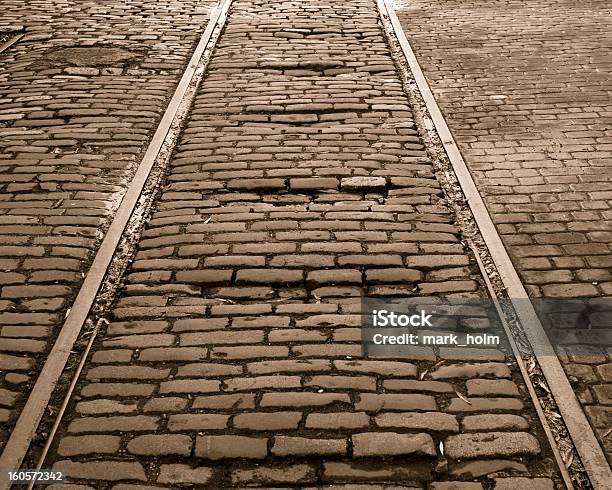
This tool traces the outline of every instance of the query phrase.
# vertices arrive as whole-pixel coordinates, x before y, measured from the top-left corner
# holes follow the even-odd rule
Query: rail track
[[[114,301],[125,271],[133,257],[142,230],[150,215],[151,206],[159,196],[159,187],[190,111],[198,88],[206,73],[207,65],[230,12],[232,0],[225,0],[215,9],[129,187],[97,253],[85,280],[66,318],[63,326],[0,458],[0,468],[18,470],[25,460],[37,462],[37,469],[44,468],[47,456],[73,395],[74,390],[100,329],[108,322],[109,308]],[[455,211],[461,218],[462,234],[468,237],[491,297],[526,299],[527,294],[494,226],[448,127],[388,0],[378,0],[378,6],[382,22],[413,103],[417,105],[417,122],[422,132],[428,133],[430,147],[439,147],[436,172],[446,191],[456,204]],[[567,487],[605,489],[612,479],[605,457],[557,358],[539,358],[521,347],[526,341],[542,344],[545,334],[534,310],[518,309],[509,313],[500,309],[507,321],[506,330],[526,386]],[[48,425],[49,436],[42,451],[31,453],[31,443],[41,422]],[[55,407],[52,417],[45,413],[49,405]],[[84,346],[81,352],[74,352],[74,345]],[[560,424],[556,413],[561,415],[564,423]]]
[[[0,36],[0,53],[4,52],[10,48],[26,35],[23,33],[16,33],[14,34],[8,34],[5,36]]]

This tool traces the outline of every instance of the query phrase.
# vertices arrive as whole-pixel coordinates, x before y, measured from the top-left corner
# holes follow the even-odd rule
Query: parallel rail
[[[91,315],[92,308],[116,256],[117,250],[131,222],[144,216],[138,213],[142,195],[153,169],[167,162],[183,119],[189,109],[196,89],[203,77],[208,58],[216,40],[215,33],[223,28],[232,0],[220,0],[207,25],[128,189],[98,251],[53,347],[0,457],[0,469],[14,471],[20,468],[68,361],[74,345]],[[438,134],[442,142],[490,255],[511,298],[528,299],[527,294],[501,240],[458,148],[431,91],[414,53],[388,0],[378,0],[380,15],[387,16]],[[612,477],[607,461],[591,427],[586,418],[558,359],[549,357],[537,359],[593,486],[597,490],[609,488]],[[96,327],[72,377],[70,385],[63,395],[63,401],[38,462],[38,468],[42,467],[95,337]],[[534,345],[543,345],[548,341],[536,313],[521,306],[516,311],[529,341]],[[519,350],[515,349],[519,366],[559,464],[566,485],[571,489],[571,480],[564,466],[539,404],[536,393],[523,365]],[[0,53],[10,48],[26,34],[19,33],[0,45]],[[9,489],[11,484],[0,481],[0,490]],[[479,259],[479,265],[486,280],[487,272]],[[496,296],[493,287],[487,282],[491,295]]]
[[[7,50],[25,36],[25,33],[19,33],[14,35],[0,45],[0,54]]]

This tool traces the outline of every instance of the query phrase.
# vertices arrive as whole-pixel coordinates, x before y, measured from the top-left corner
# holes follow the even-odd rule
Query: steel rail
[[[20,468],[70,355],[73,347],[87,319],[125,229],[136,208],[148,178],[163,148],[167,136],[174,123],[178,111],[189,88],[216,28],[224,22],[232,0],[221,0],[212,12],[207,25],[193,53],[147,149],[95,256],[92,264],[65,320],[62,328],[52,348],[0,457],[0,468],[4,471],[15,471]],[[9,489],[12,484],[0,481],[0,490]]]
[[[0,53],[1,53],[7,50],[25,36],[25,33],[20,33],[13,36],[6,41],[0,45]]]
[[[531,345],[541,346],[547,352],[554,352],[538,316],[490,216],[483,200],[433,94],[414,52],[402,28],[399,20],[388,0],[378,0],[380,10],[387,14],[409,67],[459,182],[478,227],[510,299],[513,300],[517,316]],[[608,490],[612,481],[612,472],[603,451],[566,375],[557,356],[536,356],[538,362],[593,487],[597,490]]]

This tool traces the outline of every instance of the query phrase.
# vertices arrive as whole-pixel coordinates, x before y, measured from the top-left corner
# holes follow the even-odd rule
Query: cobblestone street
[[[538,0],[534,2],[468,1],[462,2],[414,0],[398,12],[405,30],[414,47],[501,235],[531,295],[558,298],[612,296],[612,60],[610,56],[612,16],[608,2],[592,1],[583,2]],[[568,359],[565,367],[611,462],[612,456],[612,367],[610,360],[612,339],[601,339],[604,343],[595,346],[589,354]]]
[[[81,396],[59,444],[55,466],[78,480],[106,479],[109,472],[119,479],[147,480],[156,474],[158,484],[212,482],[217,488],[262,484],[395,480],[428,483],[439,458],[439,441],[445,442],[455,476],[514,468],[523,476],[546,456],[535,436],[523,431],[537,422],[518,415],[525,407],[503,354],[495,353],[489,363],[463,365],[450,355],[450,363],[437,369],[433,350],[414,362],[361,361],[359,302],[362,294],[455,293],[481,295],[469,255],[462,246],[417,133],[372,2],[360,0],[339,5],[323,0],[310,5],[262,1],[236,1],[174,158],[166,187],[145,232],[113,320],[95,353],[80,391]],[[91,451],[98,453],[101,437],[109,454],[123,448],[124,461],[81,462]],[[196,470],[160,458],[193,454],[206,464]],[[480,395],[469,406],[456,397],[450,379],[465,391],[465,383]],[[493,456],[502,459],[490,467],[486,464],[454,465],[456,460]],[[510,459],[525,455],[537,456],[526,465]],[[460,424],[472,426],[475,433],[458,435]],[[498,417],[480,414],[493,408],[509,415]],[[395,464],[375,462],[382,456],[398,458]],[[488,375],[499,381],[479,383],[477,378]],[[418,380],[427,369],[432,371],[426,380]],[[158,458],[152,469],[148,457]]]
[[[30,389],[83,277],[130,178],[189,56],[198,33],[204,28],[211,3],[194,0],[151,6],[145,1],[108,1],[103,8],[92,3],[1,0],[0,28],[7,32],[26,26],[27,34],[14,48],[0,55],[0,163],[1,167],[0,262],[0,371],[0,444],[4,444],[25,395]]]
[[[590,483],[571,442],[577,435],[550,434],[550,407],[537,401],[552,394],[528,359],[516,359],[513,338],[503,336],[499,349],[480,349],[478,356],[460,348],[419,347],[412,356],[369,358],[362,354],[362,297],[443,297],[481,300],[492,296],[491,263],[485,265],[461,216],[450,180],[395,40],[375,0],[232,0],[226,20],[212,0],[60,2],[0,0],[0,35],[26,34],[0,57],[0,451],[7,442],[95,257],[185,69],[194,68],[189,60],[208,23],[218,22],[200,83],[190,85],[193,99],[142,227],[135,234],[136,245],[113,302],[72,387],[67,386],[92,331],[83,331],[64,376],[59,381],[21,467],[33,469],[42,453],[42,468],[62,471],[68,483],[48,486],[56,490],[203,488],[382,490],[550,490],[568,488],[607,488]],[[577,12],[572,2],[469,2],[416,0],[396,5],[399,18],[517,270],[531,297],[604,297],[612,294],[612,199],[610,163],[610,9],[602,2],[585,2]],[[561,351],[564,369],[609,460],[612,454],[612,338],[580,355]]]

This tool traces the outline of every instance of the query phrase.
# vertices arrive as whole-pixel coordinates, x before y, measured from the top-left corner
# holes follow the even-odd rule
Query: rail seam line
[[[0,468],[4,471],[15,471],[19,469],[55,389],[74,345],[85,323],[125,229],[137,205],[148,178],[163,147],[166,138],[172,126],[180,106],[215,30],[229,9],[232,0],[219,0],[195,49],[129,186],[99,248],[52,348],[0,457]],[[0,490],[6,490],[12,487],[10,483],[0,481]]]
[[[459,149],[431,90],[414,52],[393,9],[388,0],[377,0],[387,14],[406,60],[448,157],[497,270],[511,300],[523,300],[520,306],[513,301],[517,316],[531,345],[543,346],[545,352],[555,352],[534,309],[529,301],[529,297],[501,239]],[[550,356],[535,356],[547,381],[569,433],[593,486],[597,490],[606,490],[612,480],[612,472],[601,447],[557,357]]]

